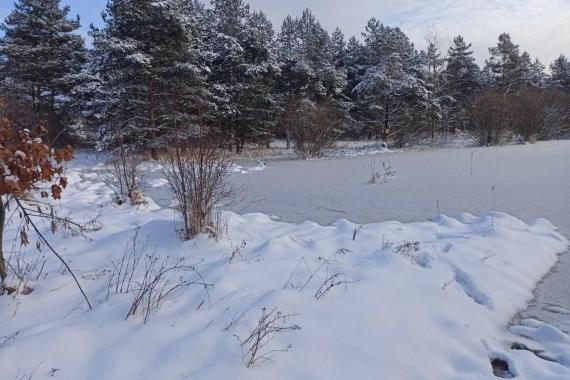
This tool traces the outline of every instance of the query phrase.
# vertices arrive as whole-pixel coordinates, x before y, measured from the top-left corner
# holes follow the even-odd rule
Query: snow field
[[[311,222],[294,224],[279,222],[263,214],[239,215],[227,212],[228,233],[218,243],[203,235],[190,242],[181,242],[176,234],[173,210],[161,209],[150,200],[144,207],[116,206],[111,203],[112,190],[106,185],[81,176],[77,167],[68,174],[70,184],[61,203],[62,210],[73,211],[74,218],[88,220],[98,215],[98,226],[89,235],[89,240],[59,232],[51,239],[75,271],[95,308],[89,312],[69,274],[62,272],[59,263],[46,252],[45,278],[32,284],[34,290],[29,296],[0,297],[0,333],[7,341],[0,340],[0,364],[9,380],[24,372],[33,374],[33,378],[86,379],[300,379],[386,378],[391,379],[492,379],[491,358],[505,358],[521,379],[564,379],[570,376],[567,359],[569,352],[564,340],[528,321],[527,336],[547,335],[560,363],[546,361],[527,351],[510,350],[510,335],[502,329],[531,298],[536,283],[556,263],[556,255],[568,248],[568,242],[548,221],[541,219],[529,225],[504,213],[492,213],[479,217],[464,213],[456,218],[442,216],[432,221],[405,224],[394,222],[359,225],[342,219],[327,227]],[[140,314],[125,320],[133,294],[112,294],[106,297],[112,260],[119,258],[138,227],[141,240],[158,256],[184,260],[195,267],[212,287],[192,286],[154,312],[145,325]],[[246,368],[240,344],[255,328],[264,307],[268,313],[276,308],[289,317],[284,326],[298,325],[302,329],[280,332],[260,351],[272,361],[259,360],[253,368]],[[10,224],[8,233],[13,233],[16,225]]]

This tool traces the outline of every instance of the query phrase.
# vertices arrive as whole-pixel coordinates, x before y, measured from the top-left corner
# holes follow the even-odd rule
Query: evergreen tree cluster
[[[198,0],[110,0],[102,16],[104,23],[102,28],[91,27],[92,46],[88,47],[77,32],[81,20],[69,16],[69,7],[62,7],[59,0],[19,0],[1,27],[5,34],[0,40],[0,91],[8,112],[24,127],[36,120],[47,123],[51,140],[77,135],[110,147],[119,139],[155,153],[183,133],[190,136],[204,126],[220,137],[229,148],[239,152],[248,144],[267,144],[275,137],[291,139],[293,125],[311,128],[310,114],[319,114],[318,109],[334,110],[336,128],[352,138],[391,139],[402,146],[416,139],[480,127],[474,108],[490,103],[479,99],[490,92],[498,96],[502,120],[511,126],[517,125],[517,106],[527,102],[540,105],[544,120],[552,118],[553,112],[564,120],[569,120],[570,62],[563,54],[551,64],[547,73],[544,65],[519,48],[506,33],[499,36],[497,45],[489,49],[489,57],[482,68],[477,65],[469,43],[457,35],[448,49],[443,48],[436,35],[427,39],[425,49],[418,49],[400,28],[385,25],[375,18],[369,20],[361,37],[346,38],[340,28],[328,33],[308,8],[298,17],[287,16],[277,32],[265,14],[251,9],[245,0],[213,0],[207,6]],[[568,125],[548,125],[552,133],[539,135],[543,138],[558,137]]]

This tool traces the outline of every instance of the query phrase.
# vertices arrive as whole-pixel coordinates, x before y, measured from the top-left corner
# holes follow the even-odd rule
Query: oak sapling
[[[8,275],[7,266],[2,247],[6,218],[6,207],[9,202],[15,204],[23,222],[19,230],[19,237],[22,247],[30,244],[28,232],[31,228],[38,236],[39,240],[38,247],[45,244],[49,249],[62,263],[72,275],[90,308],[91,306],[77,279],[64,260],[53,248],[34,223],[34,218],[43,218],[50,219],[53,233],[59,225],[69,229],[72,225],[82,231],[82,227],[65,218],[58,218],[53,212],[53,207],[47,213],[38,203],[35,208],[28,207],[24,199],[24,195],[37,190],[42,198],[60,199],[63,191],[67,185],[67,180],[63,173],[63,163],[73,158],[73,151],[71,146],[56,150],[52,148],[42,140],[47,133],[47,129],[41,126],[32,130],[27,129],[16,130],[7,118],[0,116],[0,268],[0,293],[17,291],[14,289],[7,289],[6,282]]]

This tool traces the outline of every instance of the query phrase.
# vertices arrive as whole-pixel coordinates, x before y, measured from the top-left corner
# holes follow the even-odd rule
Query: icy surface
[[[235,176],[236,181],[246,186],[247,200],[235,209],[250,212],[261,212],[280,216],[284,221],[299,222],[309,219],[325,225],[345,216],[357,223],[397,220],[405,222],[427,220],[441,213],[453,215],[466,211],[477,214],[494,209],[503,211],[527,221],[542,217],[547,218],[565,234],[570,235],[570,177],[568,173],[570,165],[570,140],[527,145],[483,148],[445,149],[414,151],[398,151],[380,156],[301,161],[281,160],[269,161],[265,170],[253,176]],[[369,185],[371,167],[376,160],[376,170],[382,174],[382,162],[388,163],[397,174],[384,184]],[[244,162],[242,166],[251,166],[251,162]]]

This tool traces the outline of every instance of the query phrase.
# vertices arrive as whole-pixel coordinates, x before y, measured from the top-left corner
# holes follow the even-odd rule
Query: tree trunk
[[[3,197],[0,197],[0,284],[4,283],[4,281],[7,277],[7,273],[4,256],[3,251],[3,238],[5,222],[5,217],[6,211]],[[2,292],[2,286],[0,285],[0,295]]]
[[[35,109],[36,107],[36,92],[34,84],[33,83],[31,87],[32,103],[32,108]]]
[[[387,139],[386,132],[389,131],[390,123],[389,125],[390,112],[387,101],[385,104],[384,121],[383,129],[382,134],[382,139],[385,143],[386,137]],[[378,136],[376,138],[378,141]]]
[[[153,145],[157,137],[155,127],[155,110],[154,87],[154,82],[152,76],[149,76],[147,85],[148,95],[148,104],[149,128],[148,137],[151,142],[151,155],[153,160],[159,160],[158,152],[155,146]]]

